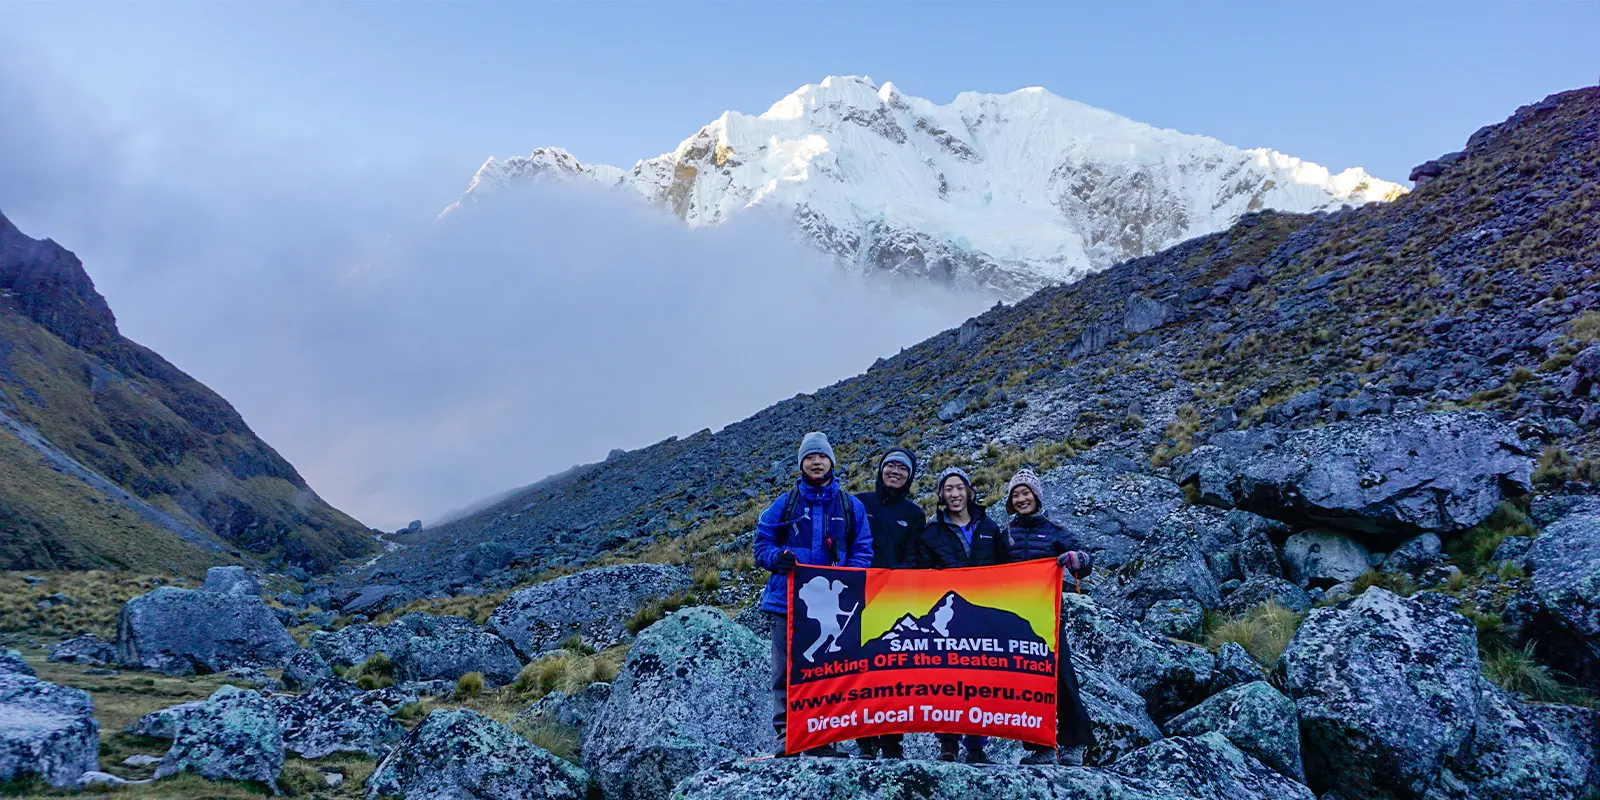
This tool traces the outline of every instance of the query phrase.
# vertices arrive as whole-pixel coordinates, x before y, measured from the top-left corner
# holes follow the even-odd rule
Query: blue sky
[[[1210,135],[1239,146],[1267,146],[1339,169],[1357,164],[1391,180],[1404,180],[1409,166],[1460,146],[1472,131],[1554,91],[1595,83],[1600,72],[1600,3],[1537,3],[878,3],[82,3],[0,5],[0,29],[35,51],[116,119],[135,126],[146,114],[195,109],[262,136],[308,142],[355,161],[420,162],[468,174],[485,156],[525,153],[536,146],[560,143],[586,161],[624,164],[668,150],[726,108],[757,113],[793,89],[831,74],[865,74],[942,103],[964,90],[1000,92],[1033,85],[1152,124]]]

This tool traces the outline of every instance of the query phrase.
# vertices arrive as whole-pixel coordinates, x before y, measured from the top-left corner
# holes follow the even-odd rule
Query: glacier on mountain
[[[855,76],[833,77],[799,88],[757,116],[727,111],[666,154],[637,162],[631,169],[582,163],[562,147],[541,147],[525,157],[491,158],[477,171],[465,193],[441,217],[527,180],[586,180],[630,191],[695,227],[717,225],[748,209],[789,216],[801,238],[861,273],[888,273],[1018,299],[1047,284],[1072,281],[1130,258],[1154,253],[1179,241],[1224,229],[1250,210],[1309,212],[1393,199],[1407,190],[1355,167],[1336,174],[1319,165],[1266,149],[1238,149],[1212,138],[1159,129],[1031,87],[1006,94],[962,93],[946,106],[902,93],[893,85]]]

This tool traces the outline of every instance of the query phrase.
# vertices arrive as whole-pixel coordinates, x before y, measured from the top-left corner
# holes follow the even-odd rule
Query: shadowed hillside
[[[75,256],[52,241],[31,239],[0,215],[0,472],[6,479],[0,491],[0,568],[53,569],[102,567],[177,568],[192,572],[198,564],[233,560],[243,552],[318,571],[373,548],[369,530],[316,497],[290,464],[254,435],[228,402],[153,352],[120,336],[114,316]]]

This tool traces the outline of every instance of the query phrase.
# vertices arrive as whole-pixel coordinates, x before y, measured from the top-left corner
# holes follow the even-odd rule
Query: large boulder
[[[1114,568],[1130,558],[1138,544],[1168,515],[1187,505],[1181,488],[1170,481],[1132,472],[1122,472],[1098,465],[1074,461],[1039,476],[1046,495],[1046,511],[1051,519],[1064,527],[1077,538],[1081,546],[1093,554],[1098,564]]]
[[[1085,763],[1093,765],[1108,764],[1161,738],[1161,731],[1147,713],[1145,699],[1081,656],[1074,654],[1072,661],[1079,684],[1080,696],[1090,720],[1094,743],[1087,751]]]
[[[87,666],[102,666],[116,661],[116,650],[114,645],[101,639],[92,633],[86,633],[55,645],[51,650],[48,658],[49,662],[66,663]]]
[[[1160,722],[1204,699],[1211,678],[1215,658],[1201,647],[1174,642],[1153,634],[1122,618],[1083,595],[1068,593],[1063,595],[1061,614],[1066,637],[1073,650],[1145,698],[1150,716]]]
[[[656,564],[626,564],[586,570],[514,592],[496,610],[487,623],[491,631],[509,641],[525,658],[532,659],[560,647],[562,642],[575,634],[592,647],[603,649],[623,641],[626,636],[625,624],[645,603],[689,588],[690,580],[682,569]]]
[[[277,715],[285,749],[303,758],[314,759],[341,752],[360,753],[374,758],[384,756],[405,734],[405,730],[391,718],[387,707],[366,697],[366,693],[343,681],[329,681],[302,695],[278,704]]]
[[[243,566],[220,566],[208,568],[201,590],[243,597],[260,597],[263,592],[259,583]]]
[[[1199,736],[1211,732],[1220,733],[1241,750],[1282,774],[1303,784],[1305,778],[1301,758],[1297,711],[1294,703],[1263,680],[1235,686],[1209,698],[1199,705],[1170,720],[1164,728],[1171,736]]]
[[[299,648],[285,628],[260,597],[247,597],[163,586],[124,605],[118,617],[116,646],[118,663],[124,667],[155,670],[172,676],[225,671],[239,667],[281,668]]]
[[[473,627],[469,629],[438,630],[434,635],[411,637],[393,657],[397,676],[405,680],[455,680],[470,672],[481,672],[490,686],[504,685],[515,679],[522,665],[515,653],[504,639]]]
[[[1600,742],[1597,738],[1597,711],[1586,708],[1523,703],[1490,683],[1480,680],[1478,686],[1480,699],[1478,720],[1467,752],[1450,760],[1450,774],[1444,795],[1456,794],[1447,789],[1464,787],[1464,797],[1500,800],[1544,800],[1548,798],[1576,798],[1584,796],[1586,787],[1600,788]]]
[[[468,709],[441,710],[435,710],[380,763],[366,782],[367,798],[402,797],[411,800],[454,800],[459,797],[480,800],[523,800],[528,797],[549,800],[582,800],[588,796],[589,777],[582,770],[529,742],[501,724]]]
[[[1526,562],[1532,569],[1533,590],[1543,611],[1541,623],[1547,634],[1540,643],[1542,654],[1558,666],[1592,685],[1600,682],[1600,498],[1585,498],[1548,525],[1527,550]]]
[[[98,769],[99,728],[93,714],[93,700],[81,690],[55,685],[24,674],[0,674],[0,784],[36,776],[53,787],[64,788],[78,786],[84,774]]]
[[[311,690],[326,682],[334,680],[336,676],[331,667],[318,653],[312,650],[303,650],[293,656],[284,667],[281,680],[287,689],[304,691]]]
[[[338,607],[341,613],[348,616],[359,614],[374,615],[399,608],[411,600],[412,594],[403,587],[391,585],[373,584],[354,589],[341,597]]]
[[[1283,561],[1286,566],[1289,580],[1303,587],[1324,588],[1355,580],[1370,568],[1371,557],[1367,548],[1353,538],[1337,531],[1321,530],[1297,532],[1285,542],[1283,549]]]
[[[673,794],[674,800],[789,800],[793,798],[856,798],[860,800],[969,800],[973,798],[1031,798],[1067,800],[1316,800],[1308,789],[1280,775],[1238,750],[1219,734],[1163,740],[1127,756],[1108,769],[1077,767],[982,767],[928,760],[872,761],[803,758],[727,761],[683,780]]]
[[[1150,607],[1160,602],[1174,600],[1192,600],[1207,609],[1220,605],[1219,584],[1192,532],[1174,525],[1163,523],[1137,546],[1132,557],[1118,567],[1093,589],[1096,599],[1126,617],[1142,618]]]
[[[163,777],[189,771],[211,780],[221,779],[259,782],[276,790],[276,782],[284,764],[284,742],[273,701],[256,692],[224,685],[199,705],[178,717],[178,728],[171,747],[158,766],[155,777]]]
[[[1053,800],[1167,800],[1173,797],[1166,786],[1091,768],[1023,767],[981,767],[930,760],[871,761],[836,759],[793,758],[734,761],[722,763],[684,779],[671,796],[676,800],[794,800],[798,798],[850,798],[854,800],[968,800],[975,798],[1049,798]],[[1238,797],[1229,800],[1254,800]]]
[[[1424,533],[1407,540],[1392,550],[1382,564],[1382,569],[1387,572],[1403,573],[1418,575],[1437,564],[1443,559],[1441,538],[1433,533]]]
[[[1399,539],[1427,531],[1438,533],[1462,531],[1486,519],[1507,494],[1521,494],[1530,488],[1532,461],[1529,450],[1512,428],[1479,412],[1437,412],[1361,418],[1293,432],[1271,429],[1224,432],[1178,462],[1179,483],[1195,482],[1204,502],[1246,510],[1297,525],[1329,527],[1358,533],[1385,534]]]
[[[18,651],[11,649],[0,649],[0,675],[9,675],[14,674],[32,677],[36,674],[32,667],[26,663]]]
[[[769,678],[770,646],[713,608],[695,607],[676,612],[643,631],[636,640],[620,673],[612,685],[611,695],[583,739],[584,764],[609,799],[618,800],[664,800],[678,781],[717,762],[771,752],[777,744],[771,725]]]
[[[171,740],[176,737],[184,717],[197,711],[204,705],[204,701],[191,701],[150,712],[131,723],[125,729],[127,733],[150,738]]]
[[[1454,611],[1455,599],[1427,592],[1407,599],[1375,586],[1339,606],[1312,610],[1278,661],[1280,675],[1299,711],[1304,764],[1309,784],[1320,792],[1336,791],[1347,797],[1422,798],[1434,786],[1447,757],[1461,750],[1477,721],[1479,661],[1475,625]]]
[[[1272,601],[1298,614],[1310,609],[1311,599],[1308,593],[1299,586],[1282,578],[1266,575],[1257,575],[1244,582],[1224,599],[1221,610],[1232,615],[1241,614],[1256,606]]]
[[[1219,693],[1234,686],[1269,679],[1269,671],[1238,643],[1229,641],[1222,644],[1216,652],[1216,660],[1210,690],[1214,693]]]
[[[415,634],[410,628],[394,623],[384,626],[376,626],[368,624],[349,625],[336,631],[317,631],[310,634],[307,648],[316,653],[331,667],[348,668],[362,663],[376,653],[382,652],[392,660]]]
[[[1275,800],[1315,800],[1316,796],[1306,786],[1275,771],[1235,746],[1220,733],[1211,732],[1198,736],[1177,736],[1164,739],[1134,753],[1112,765],[1111,772],[1162,785],[1169,791],[1168,797],[1201,800],[1242,800],[1247,797]]]

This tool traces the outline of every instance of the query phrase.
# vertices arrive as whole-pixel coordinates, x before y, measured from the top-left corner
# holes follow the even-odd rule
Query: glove
[[[794,553],[785,549],[776,557],[773,571],[778,574],[787,574],[792,571],[797,562]]]
[[[1069,551],[1060,555],[1057,560],[1059,565],[1065,568],[1074,575],[1080,577],[1092,570],[1092,557],[1088,553],[1081,551]]]

